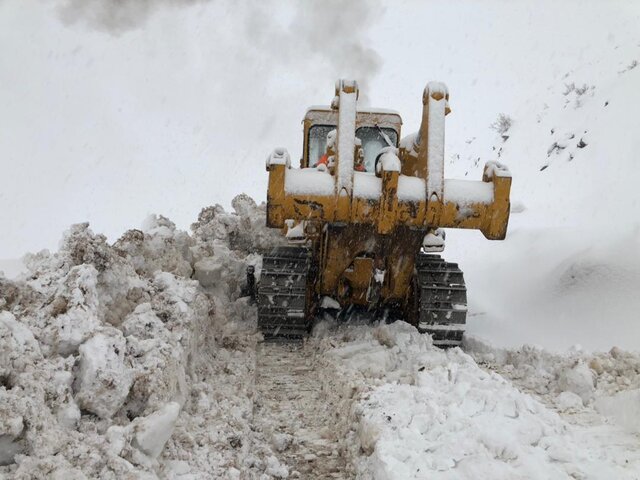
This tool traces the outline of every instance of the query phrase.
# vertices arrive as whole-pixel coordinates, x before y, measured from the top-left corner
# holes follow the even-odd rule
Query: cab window
[[[389,141],[393,147],[397,147],[398,141],[398,136],[396,131],[391,128],[382,128],[376,127],[364,126],[356,129],[356,137],[360,139],[362,143],[362,149],[364,153],[364,167],[367,172],[375,172],[375,160],[381,149],[389,145]]]
[[[337,127],[331,125],[314,125],[309,129],[308,150],[308,167],[315,167],[318,161],[326,151],[327,137],[328,133]]]
[[[356,136],[361,142],[361,146],[364,156],[364,170],[368,172],[375,172],[375,160],[382,148],[391,145],[397,147],[398,143],[398,136],[395,130],[387,127],[363,126],[356,129]],[[315,167],[320,159],[326,152],[327,138],[328,133],[337,127],[333,125],[315,125],[309,128],[308,151],[308,167]]]

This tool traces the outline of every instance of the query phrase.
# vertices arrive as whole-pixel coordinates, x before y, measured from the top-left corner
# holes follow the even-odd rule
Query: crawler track
[[[438,255],[421,254],[416,258],[416,278],[417,326],[422,333],[429,333],[432,337],[435,345],[442,347],[452,347],[460,345],[466,324],[467,304],[466,288],[462,272],[456,263],[448,263]]]
[[[258,315],[258,327],[266,337],[301,337],[308,333],[311,324],[307,301],[307,282],[310,266],[309,252],[307,248],[295,246],[284,246],[272,249],[269,253],[264,255],[261,275],[257,293]]]

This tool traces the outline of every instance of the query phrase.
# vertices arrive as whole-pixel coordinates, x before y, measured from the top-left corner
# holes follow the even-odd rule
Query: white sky
[[[409,132],[415,130],[420,113],[422,89],[428,80],[443,80],[449,85],[453,114],[448,119],[448,155],[468,138],[490,134],[488,126],[500,112],[516,109],[530,88],[562,77],[566,58],[588,59],[589,49],[604,42],[616,44],[615,31],[622,23],[639,25],[640,2],[542,1],[443,2],[401,1],[310,5],[306,2],[253,2],[166,0],[147,15],[132,13],[130,29],[108,31],[90,17],[96,12],[87,7],[74,22],[61,21],[60,0],[0,0],[0,258],[13,258],[43,248],[55,248],[63,230],[71,223],[90,220],[94,231],[105,233],[113,241],[128,228],[137,227],[149,213],[161,213],[186,229],[203,206],[218,203],[228,206],[233,196],[244,191],[262,202],[266,189],[265,158],[274,146],[285,146],[296,159],[302,146],[300,121],[307,105],[330,102],[335,78],[357,75],[371,104],[401,111]],[[86,0],[85,5],[110,5],[109,0]],[[132,4],[149,5],[148,0],[132,0]]]

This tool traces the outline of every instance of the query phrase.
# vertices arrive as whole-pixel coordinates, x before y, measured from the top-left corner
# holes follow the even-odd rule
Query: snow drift
[[[230,403],[218,413],[239,407],[231,400],[208,398],[212,388],[200,385],[215,381],[215,368],[222,368],[219,361],[212,366],[206,364],[211,355],[233,356],[217,344],[224,344],[227,330],[237,331],[245,323],[252,329],[252,312],[243,300],[238,299],[247,264],[259,264],[258,249],[273,242],[272,233],[264,228],[264,210],[244,195],[234,198],[235,214],[228,214],[219,206],[203,209],[189,236],[164,217],[150,216],[142,230],[129,230],[111,246],[85,224],[74,225],[63,237],[58,253],[44,251],[26,258],[27,272],[15,281],[0,277],[0,466],[0,472],[17,478],[120,478],[134,474],[142,478],[181,468],[180,461],[190,456],[190,426],[192,416],[218,402]],[[228,456],[222,450],[217,465],[236,461],[232,447]],[[163,460],[158,458],[175,430],[177,434]]]

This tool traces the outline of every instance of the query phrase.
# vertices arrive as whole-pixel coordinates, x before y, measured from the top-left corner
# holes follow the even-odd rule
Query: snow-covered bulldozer
[[[292,168],[289,154],[283,149],[276,149],[267,159],[266,168],[269,173],[267,207],[267,227],[281,228],[289,241],[289,246],[275,247],[264,256],[257,294],[260,330],[267,336],[300,336],[308,332],[320,308],[336,308],[345,311],[360,307],[405,320],[432,336],[437,346],[455,346],[461,342],[466,320],[466,289],[462,272],[455,263],[448,263],[435,253],[444,249],[444,228],[479,229],[489,240],[505,239],[509,215],[511,177],[507,168],[496,162],[487,162],[481,181],[444,180],[444,137],[445,115],[449,113],[449,93],[444,83],[430,82],[424,90],[422,122],[418,132],[401,139],[401,117],[394,111],[357,107],[358,89],[357,83],[342,80],[336,83],[335,95],[330,106],[309,108],[303,120],[304,138],[300,168]]]

